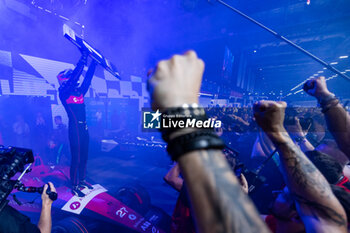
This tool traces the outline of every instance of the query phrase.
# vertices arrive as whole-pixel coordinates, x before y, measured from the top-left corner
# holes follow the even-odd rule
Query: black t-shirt
[[[40,232],[39,228],[35,225],[31,223],[29,217],[26,216],[22,214],[15,209],[8,205],[1,211],[0,216],[0,233],[40,233]]]

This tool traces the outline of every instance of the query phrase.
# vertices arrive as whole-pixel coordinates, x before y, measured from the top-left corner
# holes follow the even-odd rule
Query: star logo
[[[161,122],[160,117],[163,114],[159,112],[159,110],[155,111],[157,112],[143,112],[143,128],[146,129],[159,129],[161,125],[160,122]]]
[[[152,122],[155,120],[159,121],[159,117],[161,116],[161,112],[160,114],[158,109],[155,113],[151,113],[151,114],[153,117],[151,121]]]

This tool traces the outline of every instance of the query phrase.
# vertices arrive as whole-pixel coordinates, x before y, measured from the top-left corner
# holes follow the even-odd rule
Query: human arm
[[[194,216],[197,226],[198,232],[257,232],[269,232],[269,231],[259,217],[254,205],[246,194],[242,191],[242,187],[225,160],[220,150],[202,150],[191,152],[181,157],[179,161],[181,169],[189,195]]]
[[[324,114],[327,124],[329,130],[335,139],[337,143],[339,148],[346,154],[349,159],[350,157],[350,116],[342,106],[336,99],[330,100],[334,95],[328,90],[326,82],[324,76],[309,80],[304,84],[304,89],[309,95],[313,96],[320,102],[324,102],[330,99],[329,103],[333,101],[333,104]]]
[[[260,146],[266,157],[267,157],[272,154],[275,150],[276,149],[273,143],[267,135],[267,134],[260,129],[259,128],[258,137],[260,144]]]
[[[249,126],[249,122],[248,122],[244,120],[240,117],[233,114],[232,115],[231,113],[230,118],[246,126]]]
[[[344,176],[348,178],[349,180],[350,178],[350,165],[345,165],[343,171]]]
[[[299,142],[296,143],[299,145],[299,146],[302,152],[313,151],[315,149],[313,145],[309,142],[307,138],[306,137],[304,138]]]
[[[40,229],[41,233],[49,233],[51,232],[52,224],[51,212],[52,202],[53,202],[46,193],[48,186],[46,183],[44,186],[43,192],[41,196],[42,200],[42,206],[40,218],[38,224],[38,228]],[[50,188],[52,192],[56,192],[56,190],[54,186],[51,182],[49,182]]]
[[[79,78],[83,71],[85,64],[86,66],[87,58],[88,54],[86,52],[82,52],[82,55],[75,68],[70,74],[67,74],[68,78],[68,80],[64,82],[60,83],[59,92],[59,98],[63,101],[69,97],[76,88],[79,80]]]
[[[239,181],[241,185],[241,187],[244,193],[247,194],[249,193],[249,186],[247,181],[246,178],[243,173],[242,173],[239,178]]]
[[[182,188],[183,184],[183,180],[180,176],[180,169],[178,164],[175,164],[168,172],[164,177],[165,182],[169,184],[171,186],[178,191],[180,191]]]
[[[179,157],[178,161],[188,192],[197,227],[198,232],[206,232],[210,233],[221,232],[270,232],[260,218],[253,204],[246,194],[244,194],[238,181],[228,164],[221,150],[213,149],[203,149],[189,152]],[[189,52],[182,56],[176,55],[169,60],[158,62],[157,71],[149,81],[152,99],[152,108],[163,110],[168,108],[181,106],[185,103],[198,103],[198,96],[205,64],[198,58],[194,52]],[[180,129],[172,134],[169,138],[175,138],[190,132],[190,129]]]
[[[97,62],[93,59],[90,64],[85,76],[83,82],[80,87],[81,92],[85,95],[89,88],[91,84],[92,79],[94,75],[95,70],[97,65]]]
[[[280,157],[284,178],[289,189],[295,200],[298,212],[304,223],[307,232],[347,232],[347,221],[344,209],[332,192],[330,186],[327,181],[321,173],[305,155],[294,143],[285,129],[283,124],[284,118],[284,113],[286,106],[285,102],[262,101],[254,105],[254,115],[258,124],[267,134],[278,150]]]
[[[303,152],[311,151],[315,150],[314,146],[310,143],[306,137],[306,134],[308,133],[303,132],[303,131],[298,118],[296,116],[295,119],[295,123],[292,125],[290,125],[286,126],[287,131],[288,131],[292,138],[302,151]]]
[[[83,71],[85,66],[87,63],[88,53],[83,51],[82,50],[82,54],[75,68],[72,72],[70,77],[65,85],[69,87],[75,87]]]

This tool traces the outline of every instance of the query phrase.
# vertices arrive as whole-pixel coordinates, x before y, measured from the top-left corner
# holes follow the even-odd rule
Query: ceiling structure
[[[260,17],[264,15],[263,19],[270,22],[275,29],[283,35],[328,63],[339,62],[333,65],[342,71],[350,68],[350,60],[344,57],[349,56],[350,46],[350,15],[348,9],[350,9],[350,4],[345,1],[332,2],[330,1],[317,1],[318,3],[307,5],[303,2],[293,4],[280,8],[258,13],[256,17]],[[315,74],[321,75],[332,76],[333,72],[328,72],[319,64],[307,56],[283,42],[273,38],[268,38],[265,34],[261,41],[254,41],[251,36],[247,36],[245,41],[253,45],[247,48],[257,52],[251,58],[251,67],[256,70],[257,79],[261,81],[259,86],[254,90],[260,92],[268,90],[274,90],[277,94],[281,89],[285,94],[294,93],[302,87],[290,91],[291,89],[304,80]],[[328,83],[344,95],[348,94],[346,86],[350,85],[350,82],[343,80],[343,78],[338,77]],[[273,14],[273,12],[278,12],[285,17],[278,17],[278,14]]]
[[[67,23],[81,33],[115,63],[124,75],[136,74],[141,76],[160,59],[168,58],[171,54],[184,52],[188,49],[194,48],[207,64],[203,88],[209,92],[221,92],[223,89],[254,93],[273,92],[286,94],[293,93],[299,89],[290,90],[312,75],[323,70],[322,66],[290,46],[273,37],[267,32],[214,1],[198,0],[139,0],[129,1],[95,0],[54,0],[50,1],[0,0],[0,9],[3,17],[0,17],[0,26],[5,28],[0,36],[0,48],[9,48],[30,54],[74,63],[78,55],[74,48],[62,38],[62,23]],[[350,55],[350,1],[312,0],[308,6],[307,0],[250,0],[225,0],[230,4],[283,35],[327,62],[339,62],[335,66],[342,70],[350,69],[350,58],[339,59],[340,56]],[[235,69],[244,69],[248,72],[234,72],[234,76],[243,75],[243,78],[254,79],[255,86],[240,88],[235,87],[236,76],[231,80],[223,79],[221,70],[226,45],[236,57],[235,62],[242,64],[244,59],[244,66],[236,64]],[[329,84],[344,95],[348,94],[346,88],[350,83],[338,77],[331,80]],[[323,71],[325,75],[331,76],[333,74]],[[59,15],[70,20],[61,19]],[[14,3],[10,9],[10,2]]]

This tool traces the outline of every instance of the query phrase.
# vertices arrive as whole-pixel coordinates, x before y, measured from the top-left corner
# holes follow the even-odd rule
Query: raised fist
[[[189,51],[182,55],[174,55],[170,60],[163,60],[158,63],[155,74],[149,79],[148,87],[152,100],[152,107],[154,110],[159,109],[165,109],[171,107],[178,107],[184,104],[189,104],[198,103],[198,96],[202,80],[204,69],[204,62],[200,59],[199,59],[194,51]]]
[[[258,125],[267,133],[274,132],[280,132],[285,131],[283,124],[285,115],[285,110],[287,105],[286,102],[278,101],[280,102],[270,101],[260,101],[256,103],[255,103],[253,107],[254,112],[254,116]]]
[[[322,76],[320,77],[314,78],[309,80],[304,84],[303,88],[306,93],[312,96],[313,96],[319,100],[320,100],[329,96],[333,94],[328,90],[325,78],[326,77]]]

